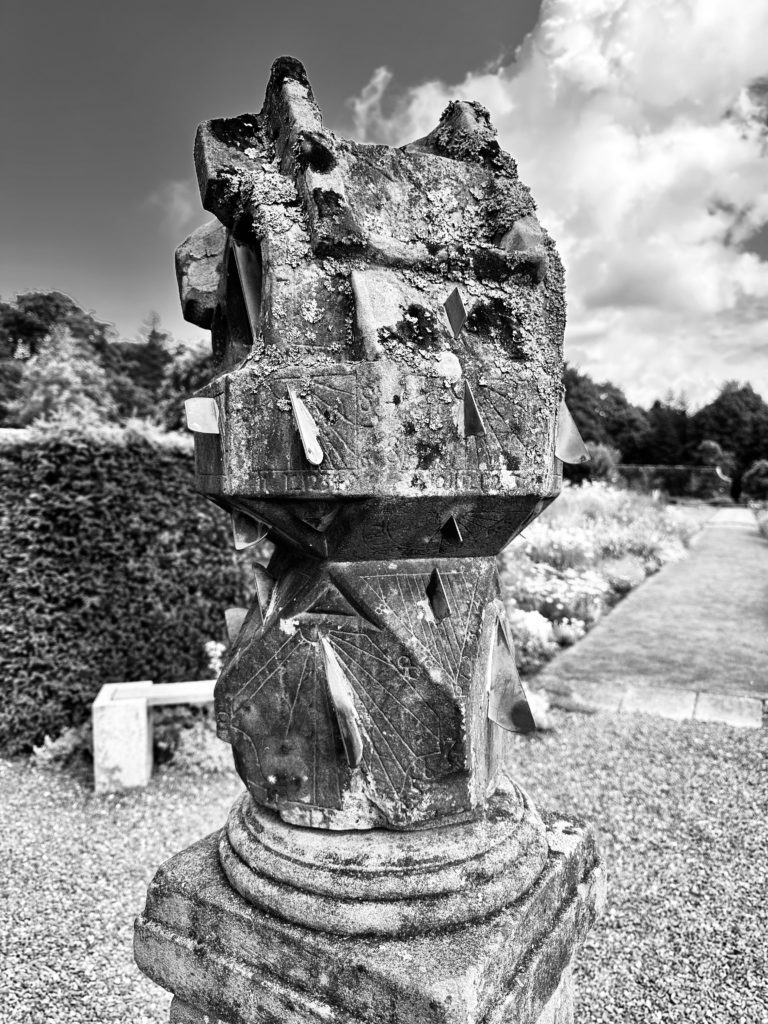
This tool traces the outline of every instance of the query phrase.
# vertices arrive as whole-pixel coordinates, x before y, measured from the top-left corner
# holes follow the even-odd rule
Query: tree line
[[[151,313],[138,340],[122,340],[110,324],[102,322],[60,291],[36,292],[22,294],[12,301],[0,301],[0,427],[21,427],[48,422],[107,422],[123,424],[134,418],[149,420],[168,431],[184,428],[183,400],[215,375],[209,348],[176,341],[160,325],[159,318]]]
[[[745,473],[756,463],[768,459],[768,405],[749,383],[725,382],[714,399],[696,411],[691,411],[684,397],[671,395],[653,402],[648,409],[630,403],[621,388],[609,382],[597,382],[587,375],[567,365],[564,376],[567,403],[581,434],[597,459],[612,459],[628,465],[707,465],[719,467],[724,474],[732,478],[736,497]]]
[[[0,427],[22,427],[37,423],[68,420],[124,423],[132,418],[148,419],[167,431],[184,428],[183,400],[215,374],[209,348],[177,341],[161,328],[158,317],[150,314],[141,337],[132,341],[121,339],[111,325],[96,318],[63,293],[32,291],[0,304]],[[567,365],[564,375],[567,402],[578,428],[593,453],[594,467],[619,462],[632,465],[713,465],[732,478],[737,493],[744,474],[755,462],[768,459],[768,406],[749,383],[725,382],[714,400],[692,412],[683,398],[670,395],[646,408],[630,403],[621,388],[610,382],[599,382]]]

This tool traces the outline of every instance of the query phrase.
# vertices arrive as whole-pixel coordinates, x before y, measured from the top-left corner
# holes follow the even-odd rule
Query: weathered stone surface
[[[212,327],[214,312],[217,306],[222,268],[222,263],[226,245],[226,232],[216,219],[197,229],[177,250],[175,258],[177,279],[183,315],[186,320],[208,330]]]
[[[98,794],[146,786],[151,777],[153,764],[152,741],[153,736],[151,712],[148,712],[147,687],[152,685],[149,681],[104,684],[92,706],[94,789]]]
[[[326,130],[302,64],[291,57],[274,63],[261,113],[203,122],[197,133],[195,159],[202,200],[227,231],[221,254],[211,338],[222,373],[198,394],[216,405],[219,435],[196,432],[197,487],[223,507],[264,527],[277,550],[268,571],[275,582],[268,608],[259,600],[239,633],[216,691],[221,735],[232,741],[239,770],[254,798],[295,823],[332,828],[413,827],[443,816],[478,815],[493,785],[502,745],[496,722],[512,727],[512,708],[494,706],[494,723],[487,716],[496,616],[492,558],[556,496],[562,479],[554,444],[563,420],[561,372],[564,307],[562,266],[512,158],[501,150],[487,111],[477,103],[452,102],[430,135],[398,149],[352,143]]]
[[[433,561],[332,563],[304,557],[283,561],[265,615],[257,601],[241,628],[216,687],[218,734],[233,745],[236,765],[254,800],[277,810],[287,822],[332,828],[409,827],[439,819],[477,815],[496,786],[505,732],[488,719],[489,671],[503,609],[498,600],[498,583],[494,559],[441,559],[440,578],[450,601],[451,615],[439,622],[430,609],[428,590],[434,567]],[[360,767],[350,765],[341,741],[340,724],[326,685],[327,667],[322,654],[322,642],[329,643],[348,682],[357,710],[363,745]]]
[[[280,917],[304,926],[344,935],[375,934],[401,936],[459,925],[488,916],[527,892],[543,870],[548,850],[544,825],[532,805],[515,786],[491,798],[485,819],[402,833],[379,829],[330,835],[320,830],[285,825],[276,815],[258,809],[247,796],[235,806],[219,842],[220,862],[231,884],[248,901]]]
[[[231,1024],[251,1024],[265,1020],[346,1022],[387,1018],[397,1022],[471,1024],[533,1024],[548,1006],[574,953],[601,907],[605,879],[590,832],[576,822],[554,817],[548,827],[549,857],[536,885],[509,907],[477,923],[402,938],[342,937],[288,923],[247,903],[231,888],[219,864],[216,833],[173,858],[160,869],[148,892],[147,908],[136,924],[136,958],[143,970],[190,1007]]]
[[[552,820],[547,830],[527,798],[503,776],[509,731],[534,727],[499,598],[494,556],[559,493],[562,455],[579,448],[567,433],[561,381],[564,303],[562,266],[512,158],[501,150],[487,111],[477,103],[452,102],[429,135],[399,149],[350,142],[325,129],[303,66],[291,57],[274,63],[261,113],[204,122],[197,132],[195,159],[203,204],[225,228],[225,240],[192,238],[183,247],[183,288],[192,315],[210,322],[218,376],[200,392],[218,432],[196,431],[196,486],[235,518],[237,544],[266,530],[275,554],[256,579],[257,596],[243,623],[230,612],[232,643],[215,691],[219,735],[230,743],[249,794],[233,809],[226,829],[173,858],[157,874],[135,933],[139,967],[175,994],[171,1018],[179,1024],[253,1024],[266,1021],[417,1024],[570,1024],[570,960],[599,908],[604,881],[591,833],[576,823]],[[205,283],[193,295],[193,268]]]

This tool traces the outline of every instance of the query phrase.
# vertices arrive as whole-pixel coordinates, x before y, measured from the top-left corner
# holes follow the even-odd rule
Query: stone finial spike
[[[463,302],[461,294],[457,286],[447,298],[444,303],[444,308],[455,339],[457,339],[467,320],[467,312]]]
[[[224,610],[224,614],[227,633],[230,644],[234,643],[241,629],[247,614],[247,609],[242,607],[231,607]]]
[[[273,593],[276,585],[276,581],[261,564],[254,566],[254,579],[256,596],[262,616],[262,620],[266,620]]]
[[[564,463],[575,464],[580,464],[589,460],[590,456],[563,397],[559,408],[555,449],[555,456]]]
[[[443,524],[439,530],[443,539],[450,544],[460,545],[463,543],[463,539],[460,528],[455,516],[451,515]]]
[[[319,430],[313,418],[302,401],[297,395],[293,388],[289,388],[288,391],[295,420],[306,458],[312,465],[320,465],[323,460],[324,454],[319,442]]]
[[[321,636],[320,641],[325,667],[327,686],[337,719],[348,762],[351,768],[356,768],[361,764],[363,757],[363,741],[357,713],[354,702],[352,688],[327,637]]]
[[[537,726],[529,702],[528,695],[518,673],[514,655],[514,645],[508,628],[503,603],[495,602],[497,614],[497,629],[495,646],[491,660],[489,694],[488,717],[502,728],[508,731],[527,733],[535,730]]]
[[[426,594],[428,598],[432,612],[436,621],[441,622],[452,614],[452,611],[444,584],[438,569],[434,568],[426,588]]]
[[[197,397],[185,400],[185,410],[188,429],[197,433],[220,434],[218,406],[213,398]]]
[[[264,523],[236,510],[231,515],[234,544],[235,550],[245,550],[261,542],[266,538],[268,530]]]
[[[485,435],[486,432],[483,420],[473,394],[469,381],[465,381],[463,400],[463,413],[462,417],[463,425],[463,433],[464,437]]]
[[[250,247],[238,242],[233,238],[231,242],[244,302],[251,331],[252,339],[254,343],[260,334],[261,318],[262,268],[260,253],[256,252]]]

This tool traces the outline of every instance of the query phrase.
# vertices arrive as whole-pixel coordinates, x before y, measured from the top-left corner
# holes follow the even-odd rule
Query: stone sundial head
[[[177,270],[185,318],[210,330],[219,374],[188,403],[188,420],[195,433],[197,489],[233,514],[236,542],[244,546],[266,531],[277,552],[257,581],[258,598],[238,634],[216,689],[220,734],[230,740],[252,798],[298,823],[340,828],[414,824],[446,815],[473,813],[492,791],[500,760],[499,729],[514,728],[519,687],[496,579],[494,556],[558,494],[562,459],[582,457],[562,400],[563,270],[553,243],[536,218],[534,203],[511,158],[500,149],[486,109],[476,103],[452,102],[428,136],[399,148],[346,141],[325,128],[302,64],[285,56],[274,63],[261,113],[204,122],[197,131],[195,159],[203,206],[217,219],[192,235],[177,251]]]
[[[332,542],[327,521],[324,541],[306,550],[334,557],[422,556],[461,546],[461,555],[494,554],[560,490],[560,468],[553,451],[562,391],[563,271],[552,241],[538,223],[531,194],[518,178],[514,161],[500,149],[486,110],[477,103],[453,102],[429,136],[399,148],[350,142],[325,129],[304,69],[293,57],[275,61],[261,113],[204,122],[197,131],[195,159],[203,204],[217,219],[191,236],[176,253],[184,315],[211,331],[220,374],[203,392],[221,433],[217,439],[198,433],[198,486],[226,506],[262,518],[290,543],[304,545],[301,535],[351,502],[368,509],[355,523],[382,525],[382,503],[397,501],[403,522],[375,545],[360,524]],[[280,512],[270,520],[266,505]]]

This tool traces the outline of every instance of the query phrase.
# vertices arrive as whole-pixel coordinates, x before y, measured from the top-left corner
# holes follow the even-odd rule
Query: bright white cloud
[[[451,98],[476,99],[489,107],[503,146],[516,158],[522,179],[533,189],[542,219],[558,243],[567,268],[569,316],[565,355],[593,375],[621,383],[633,399],[646,402],[672,389],[685,391],[695,402],[707,401],[725,378],[749,379],[768,399],[768,264],[738,246],[768,221],[768,91],[748,90],[749,84],[768,73],[768,4],[763,0],[674,0],[544,0],[539,22],[510,66],[470,74],[453,86],[435,80],[410,89],[387,104],[392,74],[381,67],[352,105],[357,132],[363,140],[401,143],[428,133]]]
[[[200,202],[199,193],[196,183],[191,180],[168,180],[147,198],[146,205],[153,210],[163,231],[171,237],[179,245],[185,235],[200,223]]]

